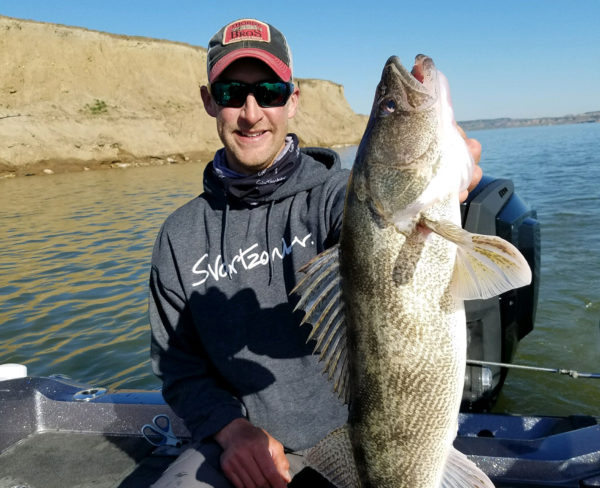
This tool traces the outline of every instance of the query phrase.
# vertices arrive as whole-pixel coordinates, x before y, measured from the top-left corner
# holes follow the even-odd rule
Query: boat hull
[[[79,384],[60,377],[27,377],[0,382],[0,487],[22,485],[37,488],[103,486],[135,487],[150,486],[189,442],[190,435],[184,424],[165,403],[160,391],[121,390],[110,391]],[[459,417],[459,433],[453,445],[468,456],[493,480],[497,487],[600,487],[600,426],[594,417],[544,417],[461,413]],[[142,427],[160,413],[169,416],[175,434],[182,442],[182,447],[152,446],[141,434]]]

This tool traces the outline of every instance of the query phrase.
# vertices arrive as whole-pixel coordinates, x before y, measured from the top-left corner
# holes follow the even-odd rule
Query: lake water
[[[190,164],[122,170],[98,171],[0,180],[0,364],[10,362],[27,364],[30,375],[63,374],[84,383],[115,388],[160,388],[160,384],[151,371],[148,358],[149,334],[146,311],[147,281],[152,246],[159,227],[169,213],[201,191],[202,167]],[[472,131],[484,147],[482,166],[487,175],[511,178],[520,197],[537,210],[542,229],[542,261],[540,295],[535,330],[520,343],[516,363],[600,373],[600,124]],[[519,413],[599,415],[600,380],[573,378],[545,373],[511,370],[495,410]],[[340,150],[346,165],[350,167],[356,147]]]

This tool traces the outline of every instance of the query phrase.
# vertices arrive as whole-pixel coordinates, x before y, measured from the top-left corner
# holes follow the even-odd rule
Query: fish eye
[[[390,98],[383,100],[380,105],[381,112],[384,114],[388,114],[393,113],[396,109],[396,103],[394,99]]]

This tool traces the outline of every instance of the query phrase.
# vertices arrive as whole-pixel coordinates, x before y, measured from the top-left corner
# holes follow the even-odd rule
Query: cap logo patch
[[[227,25],[224,31],[222,44],[226,45],[237,42],[246,41],[270,42],[270,33],[269,26],[262,22],[252,19],[244,19]]]

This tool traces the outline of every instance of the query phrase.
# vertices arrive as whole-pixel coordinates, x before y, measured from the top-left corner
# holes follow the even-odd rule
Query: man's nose
[[[262,112],[261,108],[258,104],[253,94],[249,93],[246,98],[245,102],[241,109],[241,113],[242,117],[250,123],[253,123],[259,120],[262,116]]]

